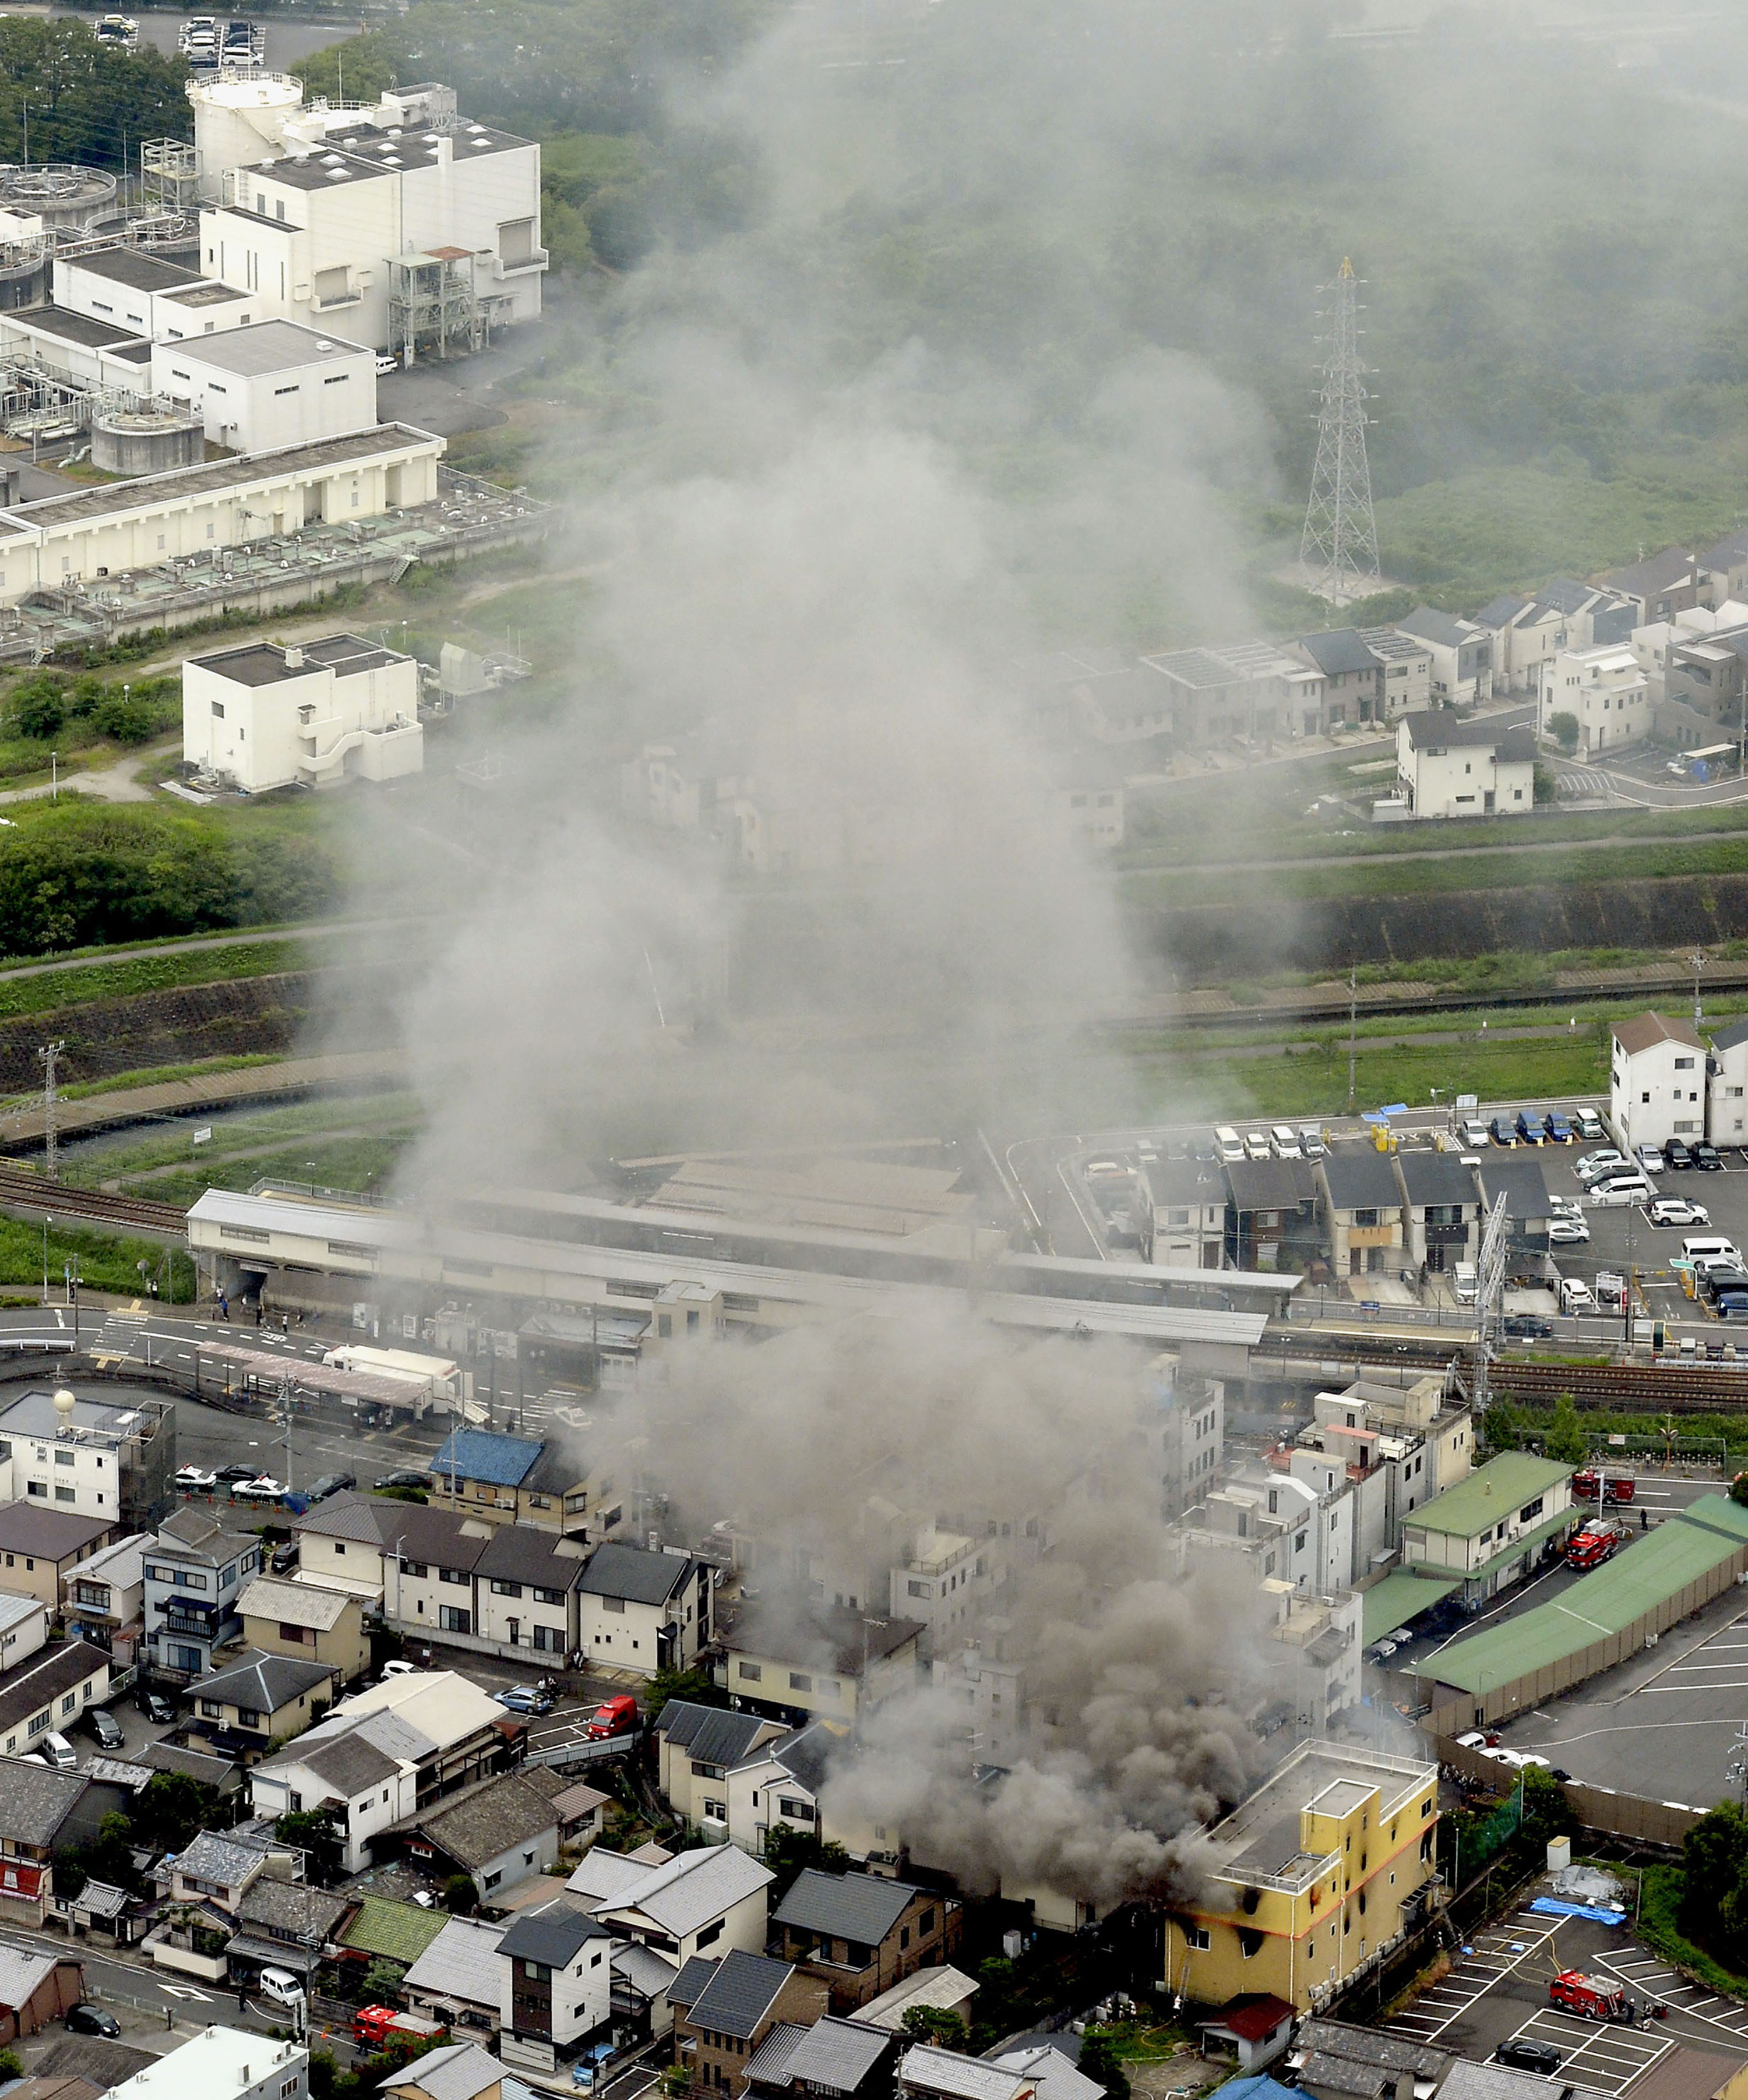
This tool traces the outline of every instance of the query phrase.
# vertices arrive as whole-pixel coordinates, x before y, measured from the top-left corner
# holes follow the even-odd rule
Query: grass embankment
[[[51,1295],[62,1284],[69,1263],[89,1290],[126,1295],[143,1295],[148,1277],[158,1277],[159,1295],[177,1303],[193,1302],[195,1275],[192,1262],[185,1251],[166,1248],[154,1241],[48,1224],[46,1237],[42,1224],[0,1216],[0,1286],[35,1285],[40,1293],[46,1257]]]
[[[9,977],[0,969],[0,1020],[175,988],[280,973],[310,967],[314,960],[309,943],[293,935],[224,947],[135,956],[123,961]]]
[[[1642,1890],[1634,1930],[1636,1937],[1653,1952],[1714,1992],[1739,1999],[1748,1999],[1748,1980],[1724,1969],[1681,1931],[1680,1917],[1685,1882],[1684,1869],[1671,1866],[1652,1866],[1642,1868]]]

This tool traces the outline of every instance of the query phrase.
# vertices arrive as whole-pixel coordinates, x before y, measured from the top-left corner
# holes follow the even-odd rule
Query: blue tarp
[[[1531,1912],[1545,1916],[1581,1918],[1607,1925],[1619,1926],[1626,1922],[1626,1914],[1623,1909],[1582,1904],[1547,1897],[1538,1897],[1528,1906]]]

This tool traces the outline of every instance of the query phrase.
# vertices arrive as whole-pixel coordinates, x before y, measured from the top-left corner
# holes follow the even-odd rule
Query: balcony
[[[531,249],[525,257],[512,260],[493,254],[490,276],[494,282],[513,281],[527,275],[548,270],[550,259],[549,251],[543,248]]]

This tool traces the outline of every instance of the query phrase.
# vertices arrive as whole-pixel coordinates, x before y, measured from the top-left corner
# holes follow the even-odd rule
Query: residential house
[[[0,1410],[0,1502],[32,1501],[116,1525],[125,1533],[143,1532],[157,1523],[174,1502],[171,1479],[177,1463],[174,1402],[144,1399],[121,1405],[78,1396],[70,1411],[56,1408],[55,1393],[39,1388],[25,1392]]]
[[[782,1825],[827,1842],[842,1843],[853,1857],[866,1859],[868,1851],[868,1833],[827,1828],[821,1801],[832,1758],[849,1753],[849,1730],[844,1723],[819,1720],[757,1745],[728,1772],[728,1837],[731,1843],[757,1857],[763,1856],[770,1829]]]
[[[1437,1876],[1437,1767],[1357,1747],[1320,1741],[1303,1745],[1207,1835],[1212,1858],[1208,1899],[1175,1907],[1163,1921],[1162,1988],[1167,1994],[1221,2006],[1245,1990],[1282,1997],[1303,2014],[1357,1976],[1375,1970],[1423,1915]]]
[[[1605,572],[1596,580],[1600,585],[1633,603],[1637,615],[1635,625],[1668,620],[1704,601],[1712,587],[1710,573],[1693,554],[1671,548],[1640,562]]]
[[[1648,680],[1631,646],[1623,642],[1598,647],[1562,650],[1544,667],[1538,703],[1538,733],[1544,743],[1563,743],[1558,733],[1564,717],[1576,722],[1576,755],[1583,759],[1608,757],[1643,739],[1652,728]]]
[[[549,2072],[572,2060],[583,2047],[607,2038],[611,2029],[612,1934],[585,1912],[557,1899],[518,1915],[499,1943],[501,2053],[505,2065]]]
[[[1153,670],[1123,663],[1100,668],[1089,668],[1068,687],[1070,701],[1089,733],[1106,743],[1129,743],[1168,734],[1172,724],[1169,689]]]
[[[1428,708],[1432,704],[1431,686],[1433,652],[1430,646],[1392,627],[1378,627],[1359,629],[1361,639],[1381,665],[1378,697],[1375,699],[1373,718],[1378,723],[1392,723],[1401,715]]]
[[[260,1541],[253,1535],[228,1531],[217,1516],[186,1504],[161,1524],[144,1559],[144,1608],[146,1635],[156,1672],[183,1683],[210,1673],[214,1651],[241,1634],[237,1599],[261,1564]]]
[[[48,2045],[37,2060],[38,2076],[94,2085],[100,2095],[158,2060],[155,2055],[100,2036],[88,2037],[64,2034]]]
[[[577,1885],[591,1878],[580,1871],[566,1886],[617,1939],[638,1943],[664,1956],[677,1969],[698,1954],[723,1955],[735,1949],[757,1953],[766,1945],[768,1889],[775,1877],[769,1869],[732,1846],[720,1845],[681,1852],[667,1861],[645,1867],[603,1899],[587,1895]]]
[[[377,2087],[392,2100],[499,2100],[505,2079],[502,2065],[483,2048],[469,2041],[430,2050],[393,2071]],[[511,2085],[522,2093],[529,2089],[513,2080]]]
[[[117,1524],[21,1500],[0,1507],[0,1583],[9,1591],[35,1596],[54,1614],[60,1611],[64,1582],[76,1568],[121,1535]]]
[[[448,1509],[401,1505],[404,1515],[392,1524],[393,1535],[382,1556],[383,1589],[382,1609],[384,1625],[403,1634],[439,1638],[447,1644],[472,1646],[479,1643],[476,1570],[497,1530],[494,1523],[478,1515],[461,1516]]]
[[[1316,2018],[1301,2024],[1289,2059],[1296,2074],[1297,2089],[1317,2100],[1396,2100],[1398,2079],[1406,2073],[1416,2090],[1437,2088],[1454,2062],[1451,2052],[1410,2041],[1398,2033]]]
[[[105,1546],[78,1564],[64,1585],[62,1606],[68,1631],[110,1653],[118,1669],[131,1665],[143,1636],[144,1593],[143,1560],[151,1539],[145,1534],[135,1534]]]
[[[1403,1198],[1392,1157],[1366,1145],[1336,1147],[1315,1164],[1329,1264],[1335,1277],[1357,1279],[1397,1273],[1404,1261]]]
[[[642,747],[638,756],[619,768],[620,808],[629,817],[669,828],[716,833],[722,815],[752,785],[746,771],[747,754],[744,744],[713,721],[691,733]]]
[[[1582,1515],[1572,1505],[1570,1466],[1527,1453],[1507,1452],[1498,1456],[1404,1520],[1402,1541],[1403,1564],[1460,1582],[1465,1604],[1479,1604],[1525,1577]]]
[[[705,2091],[737,2100],[746,2089],[747,2068],[773,2030],[780,2025],[810,2026],[829,2010],[824,1983],[787,1963],[736,1949],[719,1961],[704,1957],[686,1963],[668,1992],[675,2040],[675,2068]]]
[[[1509,595],[1494,600],[1476,615],[1476,624],[1494,636],[1494,679],[1495,692],[1539,694],[1546,667],[1560,651],[1627,643],[1640,621],[1637,603],[1610,591],[1570,579],[1556,579],[1530,599]]]
[[[40,2032],[52,2022],[62,2019],[84,1996],[82,1965],[77,1958],[15,1947],[0,1948],[0,2046]]]
[[[247,1758],[263,1754],[271,1741],[298,1735],[329,1710],[339,1690],[339,1675],[335,1665],[250,1648],[201,1679],[193,1699],[194,1727],[220,1751]]]
[[[969,2028],[972,2007],[978,1987],[974,1979],[949,1964],[918,1970],[859,2009],[856,2018],[863,2024],[883,2027],[896,2034],[903,2031],[903,2014],[912,2008],[958,2014]]]
[[[964,1919],[958,1899],[872,1874],[833,1874],[808,1868],[797,1877],[773,1914],[774,1942],[782,1956],[828,1984],[832,2011],[849,2013],[869,2002],[919,1969],[942,1964],[957,1950]]]
[[[1325,728],[1383,721],[1381,693],[1384,665],[1356,629],[1344,628],[1306,635],[1287,644],[1287,648],[1322,675]]]
[[[1481,1212],[1479,1193],[1472,1171],[1453,1153],[1411,1149],[1397,1151],[1393,1158],[1402,1198],[1403,1247],[1408,1264],[1428,1273],[1444,1273],[1462,1263],[1475,1261],[1478,1252]]]
[[[935,2045],[918,2044],[906,2049],[898,2062],[896,2092],[898,2100],[1040,2100],[1040,2082],[1035,2073],[1013,2071]]]
[[[255,1877],[245,1890],[236,1908],[237,1931],[226,1951],[231,1977],[246,1986],[254,1984],[264,1967],[282,1967],[303,1978],[333,1941],[343,1921],[357,1908],[355,1897],[333,1893],[275,1874],[271,1869]]]
[[[1444,707],[1403,717],[1397,722],[1397,780],[1399,794],[1413,816],[1423,818],[1533,813],[1535,746],[1529,728],[1503,728],[1486,720],[1461,721],[1450,708]]]
[[[1227,1238],[1228,1189],[1225,1175],[1217,1163],[1197,1160],[1170,1161],[1163,1158],[1142,1165],[1137,1177],[1136,1207],[1140,1252],[1143,1261],[1157,1265],[1217,1269],[1221,1266]]]
[[[509,1766],[520,1732],[495,1701],[456,1672],[416,1673],[390,1679],[344,1700],[297,1740],[254,1769],[249,1779],[254,1811],[265,1818],[327,1807],[333,1811],[343,1837],[342,1857],[347,1873],[357,1873],[369,1860],[372,1840],[439,1798]]]
[[[1304,1268],[1321,1255],[1322,1244],[1316,1215],[1320,1188],[1311,1164],[1302,1160],[1273,1159],[1231,1162],[1225,1169],[1229,1198],[1226,1210],[1226,1266],[1265,1272]]]
[[[1434,709],[1477,704],[1490,698],[1493,682],[1493,634],[1472,621],[1455,619],[1436,609],[1422,606],[1394,624],[1397,631],[1410,641],[1424,644],[1431,654],[1430,689]]]
[[[728,1824],[728,1771],[758,1746],[786,1733],[783,1723],[756,1712],[729,1710],[671,1699],[664,1704],[655,1723],[660,1789],[678,1820],[686,1826],[716,1839],[726,1835]]]
[[[577,1499],[579,1516],[586,1505],[589,1480],[586,1469],[565,1454],[563,1445],[469,1427],[454,1429],[430,1463],[431,1506],[483,1518],[496,1524],[520,1524],[557,1534],[574,1529],[567,1520],[567,1496]]]
[[[859,1711],[914,1686],[920,1665],[920,1621],[907,1617],[876,1618],[849,1608],[810,1607],[801,1598],[768,1596],[755,1601],[743,1599],[731,1617],[726,1614],[717,1637],[725,1653],[727,1689],[744,1705],[795,1724],[818,1716],[853,1723]]]
[[[370,1665],[370,1644],[363,1626],[363,1602],[355,1595],[260,1574],[240,1593],[237,1608],[245,1643],[254,1650],[321,1664],[335,1672],[342,1685],[364,1675]]]
[[[1543,1261],[1548,1251],[1552,1208],[1540,1162],[1531,1148],[1518,1148],[1506,1151],[1492,1150],[1483,1155],[1477,1171],[1488,1212],[1502,1196],[1505,1198],[1507,1273],[1540,1282],[1545,1275]]]
[[[1056,818],[1058,829],[1072,841],[1103,852],[1123,845],[1125,834],[1126,779],[1123,765],[1107,746],[1072,734],[1040,734],[1036,741],[1031,770],[1044,806]]]
[[[307,2100],[309,2049],[291,2041],[278,2041],[255,2032],[210,2025],[112,2090],[111,2100]]]
[[[1641,630],[1635,638],[1635,656],[1644,673],[1644,654],[1648,645],[1654,661],[1661,645],[1662,667],[1661,699],[1665,711],[1655,726],[1667,741],[1679,736],[1708,746],[1715,739],[1740,743],[1748,698],[1748,608],[1737,604],[1728,608],[1728,619],[1689,612],[1671,629],[1660,625]]]
[[[1748,1021],[1738,1020],[1714,1030],[1710,1035],[1710,1052],[1707,1060],[1706,1139],[1716,1147],[1748,1145]]]
[[[978,1639],[932,1661],[931,1674],[934,1690],[962,1712],[965,1724],[963,1739],[978,1763],[1008,1767],[1018,1750],[1026,1720],[1024,1668],[1013,1648],[1012,1622],[992,1617],[982,1621]]]
[[[444,1929],[446,1920],[444,1912],[383,1897],[368,1895],[362,1898],[354,1915],[342,1924],[335,1937],[342,1973],[361,1983],[373,1962],[388,1961],[409,1971]]]
[[[365,1608],[383,1605],[386,1565],[391,1566],[409,1516],[419,1506],[344,1490],[316,1504],[293,1520],[291,1529],[300,1551],[296,1580],[301,1584],[353,1595]]]
[[[270,1860],[267,1847],[241,1841],[236,1835],[203,1829],[179,1852],[166,1859],[158,1870],[170,1901],[178,1904],[214,1905],[229,1921],[237,1920],[245,1895],[266,1872]]]
[[[887,2031],[828,2015],[810,2027],[781,2025],[773,2029],[746,2066],[746,2091],[762,2100],[890,2100],[894,2067],[901,2045],[896,2035]],[[1089,2100],[1103,2091],[1088,2081]]]
[[[474,1567],[477,1639],[496,1653],[514,1658],[532,1657],[536,1669],[560,1669],[581,1649],[581,1595],[590,1556],[582,1542],[519,1520],[514,1524],[500,1524]]]
[[[0,1676],[0,1749],[8,1757],[29,1754],[50,1731],[65,1731],[86,1709],[107,1699],[110,1681],[110,1658],[104,1651],[75,1638],[38,1651]]]
[[[712,1573],[709,1564],[682,1553],[653,1552],[625,1542],[609,1541],[596,1547],[578,1586],[580,1600],[577,1644],[588,1664],[625,1670],[647,1679],[660,1670],[687,1670],[712,1639]]]
[[[402,1824],[408,1853],[447,1879],[460,1873],[472,1879],[481,1901],[488,1901],[558,1864],[558,1819],[550,1797],[520,1775],[505,1772],[419,1811]]]
[[[1317,1419],[1300,1432],[1289,1457],[1290,1470],[1327,1499],[1345,1489],[1352,1507],[1351,1565],[1344,1573],[1337,1571],[1343,1586],[1357,1583],[1394,1560],[1401,1547],[1403,1524],[1433,1498],[1433,1460],[1423,1435],[1363,1423],[1353,1427],[1338,1419]]]
[[[1697,562],[1706,581],[1702,598],[1707,606],[1716,608],[1728,602],[1748,600],[1748,528],[1738,528],[1699,554]]]
[[[39,1652],[47,1643],[49,1615],[48,1608],[34,1597],[0,1591],[0,1677],[21,1662]]]
[[[541,1790],[550,1802],[557,1823],[560,1851],[586,1846],[599,1838],[603,1829],[603,1812],[611,1797],[582,1782],[570,1779],[565,1773],[551,1767],[531,1765],[523,1767],[522,1776]]]
[[[1703,1136],[1706,1126],[1706,1055],[1704,1044],[1690,1022],[1650,1012],[1613,1024],[1610,1059],[1610,1123],[1617,1143],[1631,1155],[1643,1143],[1662,1147],[1675,1136],[1690,1142]]]
[[[1188,748],[1234,740],[1249,742],[1322,734],[1326,703],[1323,675],[1312,663],[1265,641],[1196,649],[1145,656],[1141,664],[1164,683],[1164,708],[1147,710],[1169,717],[1168,735],[1177,744]]]
[[[1234,2062],[1241,2076],[1247,2077],[1285,2054],[1291,2040],[1296,2014],[1294,2005],[1267,1992],[1243,1992],[1228,2002],[1213,2018],[1196,2022],[1202,2037],[1201,2053],[1205,2058]]]
[[[29,1758],[0,1756],[0,1921],[33,1928],[42,1927],[54,1902],[54,1861],[57,1850],[96,1836],[102,1811],[86,1775],[55,1770]],[[0,1960],[11,1958],[11,1951],[0,1948]],[[0,2007],[10,2001],[0,1991]]]
[[[506,1927],[500,1922],[452,1917],[407,1971],[401,1985],[410,2010],[423,2017],[443,2022],[453,2030],[474,2029],[489,2036],[497,2033],[502,2019],[499,1948]]]

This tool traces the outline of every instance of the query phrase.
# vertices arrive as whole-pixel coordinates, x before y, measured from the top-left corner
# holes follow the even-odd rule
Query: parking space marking
[[[1412,2024],[1420,2039],[1431,2040],[1443,2033],[1499,1983],[1547,1949],[1559,1926],[1521,1918],[1477,1936],[1450,1971],[1437,1983],[1420,1994],[1413,2006],[1392,2021],[1392,2026]]]

